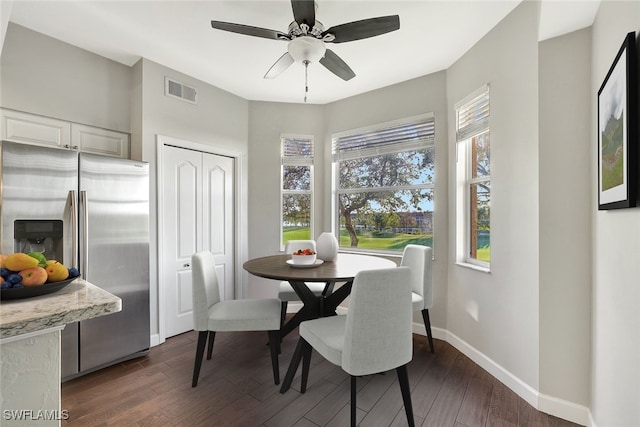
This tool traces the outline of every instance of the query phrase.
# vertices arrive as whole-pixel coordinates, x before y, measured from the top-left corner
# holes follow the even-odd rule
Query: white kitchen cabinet
[[[105,155],[123,158],[129,158],[130,140],[128,134],[79,124],[71,123],[71,140],[73,148],[83,152]]]
[[[70,147],[71,129],[71,123],[65,121],[9,110],[0,110],[1,124],[1,136],[2,140],[53,147],[66,148]]]
[[[66,121],[12,110],[0,109],[0,136],[2,140],[67,149],[122,158],[130,158],[130,138],[129,134]]]

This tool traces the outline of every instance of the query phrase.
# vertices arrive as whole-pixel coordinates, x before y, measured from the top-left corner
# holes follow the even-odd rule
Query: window
[[[407,244],[415,243],[433,246],[433,209],[435,174],[435,121],[433,115],[429,114],[334,135],[332,141],[335,199],[335,216],[338,226],[340,247],[348,249],[387,252],[401,252]]]
[[[313,235],[312,231],[313,193],[313,156],[314,146],[312,137],[281,136],[281,250],[288,240],[305,239],[311,239]]]
[[[458,210],[462,213],[457,217],[462,220],[458,228],[463,237],[462,248],[462,261],[488,267],[491,259],[490,228],[491,177],[490,172],[489,87],[485,86],[471,95],[456,106],[456,133],[458,160],[458,181],[463,184],[458,186],[464,197],[458,197]]]

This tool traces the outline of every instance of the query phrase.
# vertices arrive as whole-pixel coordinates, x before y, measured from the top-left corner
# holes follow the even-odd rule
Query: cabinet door
[[[130,139],[128,134],[114,131],[107,130],[90,126],[72,123],[71,126],[71,140],[72,148],[84,152],[123,158],[129,158]]]
[[[36,115],[3,109],[0,111],[1,123],[1,139],[15,142],[62,148],[69,148],[70,142],[70,123],[68,122]]]

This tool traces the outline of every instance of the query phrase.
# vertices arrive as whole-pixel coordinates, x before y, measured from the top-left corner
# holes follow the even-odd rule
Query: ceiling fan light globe
[[[288,52],[293,57],[296,62],[318,62],[325,54],[326,48],[323,41],[310,36],[301,36],[290,41],[288,45]]]

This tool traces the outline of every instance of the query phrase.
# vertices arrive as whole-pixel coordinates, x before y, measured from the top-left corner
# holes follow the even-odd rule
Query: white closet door
[[[235,280],[234,215],[234,159],[227,157],[165,145],[163,149],[163,189],[163,220],[159,231],[162,235],[162,280],[164,285],[165,305],[165,337],[173,336],[193,329],[192,308],[191,254],[203,250],[209,250],[214,254],[222,299],[234,299]]]

